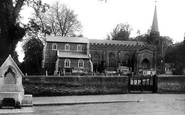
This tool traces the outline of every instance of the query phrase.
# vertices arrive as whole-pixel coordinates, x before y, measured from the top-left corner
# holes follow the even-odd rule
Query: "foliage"
[[[166,63],[172,63],[174,64],[174,68],[175,68],[173,72],[173,74],[183,74],[183,70],[185,67],[184,63],[185,65],[184,51],[185,53],[185,44],[183,41],[182,43],[178,43],[173,45],[169,47],[168,47],[165,58]]]
[[[121,40],[125,41],[129,40],[130,32],[131,34],[132,29],[129,24],[125,23],[121,23],[117,25],[113,30],[114,31],[109,34],[111,35],[107,35],[107,39],[110,40]]]
[[[49,5],[45,3],[42,2],[42,0],[31,0],[28,2],[28,6],[32,7],[34,11],[33,15],[33,19],[32,17],[27,25],[27,32],[29,36],[36,36],[34,37],[41,39],[44,43],[45,39],[44,39],[46,36],[46,34],[50,34],[51,33],[50,31],[50,27],[46,25],[45,20],[44,22],[46,15],[45,17],[47,10],[48,12],[49,6]]]
[[[29,39],[24,43],[23,48],[23,50],[25,54],[24,61],[21,66],[23,72],[25,73],[32,74],[30,75],[35,74],[39,74],[41,73],[41,69],[42,55],[43,46],[43,42],[39,39],[33,37]]]
[[[9,54],[13,55],[15,50],[16,45],[18,42],[18,41],[22,39],[22,38],[25,34],[25,28],[20,26],[20,24],[18,20],[19,19],[19,15],[20,11],[26,0],[1,0],[0,3],[0,17],[1,15],[0,24],[0,41],[1,39],[0,46],[0,64],[7,58]]]

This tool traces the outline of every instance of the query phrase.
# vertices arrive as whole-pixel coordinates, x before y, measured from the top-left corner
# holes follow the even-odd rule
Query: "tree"
[[[8,57],[9,54],[13,55],[14,53],[15,48],[17,43],[25,34],[25,30],[24,28],[20,26],[20,24],[18,20],[19,18],[19,14],[23,5],[24,5],[25,0],[1,0],[0,3],[0,17],[1,15],[0,22],[0,55],[0,64],[2,64],[4,60]]]
[[[70,9],[64,4],[60,4],[59,2],[55,2],[50,8],[47,13],[47,14],[45,18],[45,22],[47,26],[48,25],[50,27],[51,31],[52,34],[56,36],[56,35],[65,36],[72,36],[78,34],[77,36],[81,34],[81,30],[82,26],[80,22],[80,21],[77,20],[77,16],[78,15],[74,14],[74,11]]]
[[[33,37],[29,39],[24,43],[23,48],[23,50],[25,54],[24,61],[21,66],[24,73],[33,74],[41,74],[41,70],[42,56],[43,46],[44,48],[43,42],[39,39]]]
[[[184,63],[185,65],[184,51],[185,53],[185,43],[183,42],[181,43],[177,43],[169,47],[168,48],[166,53],[165,60],[167,63],[172,63],[174,64],[174,68],[175,68],[173,72],[173,74],[183,74],[183,70],[185,67]]]
[[[110,40],[121,40],[125,41],[129,40],[130,32],[131,34],[132,29],[129,24],[125,23],[124,24],[122,23],[118,24],[113,30],[114,31],[109,34],[111,35],[107,35],[107,39]]]
[[[46,25],[45,21],[46,13],[49,8],[49,5],[45,3],[42,2],[42,0],[30,0],[28,4],[32,9],[33,7],[34,12],[33,15],[33,19],[32,17],[27,25],[27,29],[30,31],[28,31],[29,35],[34,36],[38,38],[45,38],[46,34],[50,34],[50,28]]]

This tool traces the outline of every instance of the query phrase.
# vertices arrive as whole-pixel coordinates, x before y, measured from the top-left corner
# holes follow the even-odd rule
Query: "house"
[[[89,48],[89,41],[87,38],[79,37],[63,37],[49,36],[47,37],[46,38],[46,43],[44,47],[43,54],[43,66],[48,72],[48,74],[53,74],[53,72],[56,74],[64,74],[83,73],[87,73],[91,71],[91,64],[92,64],[90,59]]]

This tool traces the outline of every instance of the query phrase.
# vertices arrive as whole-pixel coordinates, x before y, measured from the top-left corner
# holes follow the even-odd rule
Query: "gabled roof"
[[[56,36],[47,36],[46,39],[47,42],[62,42],[75,43],[89,43],[89,42],[88,38],[82,37],[70,37]]]
[[[58,51],[57,54],[58,57],[61,58],[72,58],[85,59],[89,59],[90,58],[87,54],[75,52],[68,52],[62,51]]]
[[[2,65],[1,64],[0,71],[0,75],[2,75],[2,70],[6,68],[8,66],[12,66],[15,70],[16,68],[16,70],[23,78],[24,75],[17,65],[12,58],[10,54],[8,57]]]
[[[93,39],[89,39],[89,42],[93,44],[102,44],[106,45],[104,44],[110,45],[108,44],[114,45],[112,44],[117,45],[128,45],[126,46],[130,45],[134,45],[134,47],[137,43],[137,41],[126,41],[112,40],[103,40]],[[139,40],[138,45],[144,45],[147,43],[143,42],[140,42]]]

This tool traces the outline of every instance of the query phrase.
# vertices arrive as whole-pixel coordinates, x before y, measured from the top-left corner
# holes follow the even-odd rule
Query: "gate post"
[[[153,78],[153,93],[157,93],[157,85],[158,79],[157,75],[154,75]]]
[[[141,88],[140,86],[141,90],[140,88],[141,92],[143,92],[143,77],[145,76],[141,76],[140,81],[141,79],[141,84],[140,82]]]
[[[130,93],[130,91],[131,87],[130,89],[131,85],[130,83],[131,77],[130,79],[131,75],[129,73],[128,75],[128,93]]]

